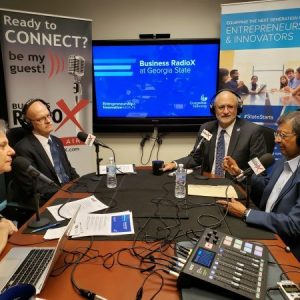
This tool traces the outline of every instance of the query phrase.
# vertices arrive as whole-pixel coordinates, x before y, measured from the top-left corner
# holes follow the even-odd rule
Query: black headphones
[[[19,122],[22,127],[23,128],[29,131],[33,131],[33,127],[29,119],[27,117],[26,119],[26,114],[29,108],[32,104],[36,102],[40,102],[45,105],[50,113],[51,113],[50,107],[49,103],[48,103],[42,99],[38,98],[31,98],[33,99],[29,99],[24,105],[22,109],[21,115],[18,120],[19,120]]]
[[[243,102],[239,94],[230,89],[221,89],[211,98],[210,105],[210,110],[211,114],[215,115],[215,100],[216,98],[220,93],[225,91],[230,92],[237,97],[237,113],[238,115],[242,113],[243,107]]]
[[[300,148],[300,136],[297,135],[296,139],[296,143],[299,148]]]

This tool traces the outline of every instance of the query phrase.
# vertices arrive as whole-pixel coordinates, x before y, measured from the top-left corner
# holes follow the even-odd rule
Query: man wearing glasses
[[[25,157],[30,161],[32,166],[59,185],[62,185],[74,179],[79,177],[75,170],[71,165],[68,159],[62,143],[60,139],[51,134],[54,128],[52,121],[50,107],[48,103],[41,99],[31,99],[24,104],[20,123],[29,133],[15,145],[16,155]],[[18,201],[16,198],[25,198],[30,199],[33,192],[33,182],[31,177],[26,173],[15,168],[13,171],[13,178],[12,189],[14,192],[13,198]],[[41,195],[41,205],[55,193],[57,189],[44,183],[39,180],[37,190]]]
[[[248,161],[255,157],[259,157],[267,152],[263,135],[260,126],[241,119],[236,116],[242,112],[242,101],[238,94],[230,90],[225,89],[218,92],[210,107],[217,120],[208,122],[201,126],[192,152],[187,156],[164,165],[164,171],[175,169],[178,164],[184,164],[184,168],[194,168],[201,165],[203,170],[217,175],[221,177],[225,176],[222,165],[225,155],[229,155],[233,157],[243,169],[248,168]],[[203,133],[206,133],[206,137],[203,137]]]
[[[284,157],[276,162],[272,170],[270,176],[253,175],[251,179],[251,192],[250,196],[253,202],[258,206],[260,210],[252,209],[248,209],[241,203],[233,199],[229,202],[221,200],[216,202],[228,208],[230,213],[235,216],[243,219],[247,224],[251,225],[260,226],[278,234],[291,249],[295,256],[300,260],[300,245],[299,241],[300,235],[300,136],[300,112],[296,111],[281,116],[278,122],[278,129],[275,135],[275,142],[278,143],[281,152]],[[224,160],[224,167],[231,175],[237,175],[242,171],[235,160],[227,156]]]

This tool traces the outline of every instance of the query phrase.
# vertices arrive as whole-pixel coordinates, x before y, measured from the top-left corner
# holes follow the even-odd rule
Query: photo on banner
[[[89,133],[93,131],[92,120],[92,63],[91,36],[92,24],[91,20],[52,15],[47,15],[38,13],[0,9],[0,38],[9,123],[10,127],[19,127],[18,117],[20,117],[23,105],[30,98],[40,98],[50,103],[54,128],[53,134],[62,139],[70,161],[80,175],[95,171],[93,151],[77,138],[77,132],[84,131]],[[85,157],[84,161],[77,157]]]
[[[290,68],[296,71],[300,66],[300,2],[296,0],[275,1],[257,1],[244,3],[222,4],[221,27],[220,68],[230,71],[234,69],[238,70],[239,76],[238,81],[242,81],[247,88],[240,93],[243,100],[243,111],[241,117],[253,122],[275,129],[278,118],[283,114],[287,112],[298,110],[300,103],[300,92],[294,95],[288,88],[282,88],[280,84],[281,77],[285,76],[286,70]],[[293,84],[293,89],[300,85],[300,75],[295,72],[296,76],[289,84]],[[279,151],[275,148],[275,156],[280,157]]]

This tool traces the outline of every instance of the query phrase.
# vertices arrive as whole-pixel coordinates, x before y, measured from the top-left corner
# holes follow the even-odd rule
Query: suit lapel
[[[29,136],[31,140],[31,142],[37,153],[45,163],[46,166],[50,169],[53,174],[53,175],[57,177],[55,170],[49,158],[42,145],[34,135],[32,134],[33,135]]]
[[[232,133],[231,135],[229,144],[227,154],[228,156],[232,156],[232,152],[233,153],[239,139],[240,131],[241,133],[241,128],[239,120],[237,119],[233,128]]]
[[[300,172],[298,167],[297,170],[295,172],[290,178],[284,186],[279,195],[278,198],[274,204],[272,208],[272,211],[275,206],[276,206],[278,202],[280,202],[287,193],[293,188],[296,183],[300,181],[300,180],[299,176]]]
[[[264,191],[262,198],[259,205],[262,210],[265,210],[266,205],[269,197],[279,177],[283,170],[283,161],[281,161],[276,168],[273,168],[272,173],[272,175],[267,186]]]
[[[218,123],[216,122],[214,127],[213,128],[211,132],[212,133],[212,137],[210,141],[209,142],[209,150],[208,154],[209,160],[209,169],[211,172],[214,160],[216,144],[217,133],[218,127]]]

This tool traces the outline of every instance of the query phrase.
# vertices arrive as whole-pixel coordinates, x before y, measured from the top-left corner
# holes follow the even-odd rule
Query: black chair
[[[18,228],[29,219],[35,212],[35,207],[29,206],[24,203],[15,201],[13,196],[14,192],[11,186],[13,177],[11,173],[5,173],[1,175],[3,175],[4,179],[4,188],[6,191],[6,207],[2,211],[3,215],[7,218],[18,222]],[[14,148],[15,144],[23,138],[23,137],[29,132],[21,127],[13,128],[8,130],[6,134],[11,147]]]
[[[262,132],[263,133],[265,142],[266,142],[267,152],[272,154],[274,150],[275,145],[275,141],[274,134],[275,130],[269,127],[263,126],[261,126]]]

